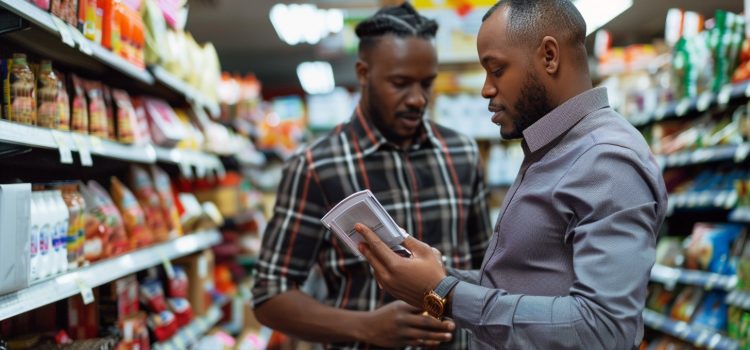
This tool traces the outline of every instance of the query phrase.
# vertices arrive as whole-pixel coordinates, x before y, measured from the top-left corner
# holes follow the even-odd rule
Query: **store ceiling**
[[[278,38],[270,22],[268,14],[272,5],[279,1],[263,0],[192,0],[187,27],[199,42],[210,41],[216,46],[224,70],[232,72],[255,72],[264,85],[264,89],[274,95],[288,93],[297,93],[301,91],[296,75],[296,66],[301,62],[320,58],[315,47],[310,45],[289,46]],[[609,23],[606,28],[612,32],[615,44],[620,45],[648,41],[653,38],[662,36],[667,9],[676,7],[699,12],[712,18],[714,9],[721,8],[740,13],[743,8],[741,0],[633,0],[635,5]],[[356,82],[353,70],[354,56],[326,57],[332,64],[337,85],[354,86]],[[330,7],[374,11],[379,0],[322,0],[306,1],[300,0],[296,2],[314,3],[319,7],[326,8]]]

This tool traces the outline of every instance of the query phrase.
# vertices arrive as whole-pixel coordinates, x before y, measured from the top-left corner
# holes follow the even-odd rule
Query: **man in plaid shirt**
[[[362,97],[351,120],[290,158],[285,166],[277,197],[273,216],[264,235],[257,277],[253,291],[257,318],[265,325],[301,339],[328,344],[330,348],[343,349],[392,348],[412,346],[458,348],[467,348],[465,333],[455,331],[454,323],[422,315],[422,311],[393,298],[378,287],[368,263],[355,255],[320,223],[320,218],[337,203],[354,192],[369,188],[399,225],[446,256],[446,266],[464,269],[479,268],[492,232],[486,203],[487,195],[479,153],[473,140],[423,118],[437,71],[436,51],[432,42],[437,28],[437,23],[418,14],[407,2],[400,6],[384,8],[357,26],[356,32],[360,39],[358,60],[356,67]],[[316,263],[322,272],[328,292],[322,303],[298,290]]]

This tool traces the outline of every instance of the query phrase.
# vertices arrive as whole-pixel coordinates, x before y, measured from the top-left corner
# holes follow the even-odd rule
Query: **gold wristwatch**
[[[442,319],[446,309],[447,297],[450,292],[460,280],[452,276],[447,276],[432,290],[426,292],[423,298],[423,305],[424,313],[437,319]]]

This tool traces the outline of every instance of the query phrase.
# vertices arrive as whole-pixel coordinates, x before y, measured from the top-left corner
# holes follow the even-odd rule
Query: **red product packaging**
[[[163,311],[149,316],[147,322],[148,325],[154,334],[156,342],[162,342],[172,337],[177,331],[178,327],[175,315],[169,311]]]
[[[161,284],[158,280],[147,280],[142,283],[140,287],[140,301],[147,307],[150,312],[159,313],[167,310],[167,307],[164,293]]]
[[[187,298],[188,294],[188,278],[184,268],[177,266],[173,268],[174,273],[172,277],[168,281],[168,294],[170,298]]]
[[[183,298],[172,298],[168,300],[169,309],[171,310],[175,317],[178,328],[182,328],[191,322],[193,318],[193,314],[191,306],[187,300]]]
[[[150,340],[146,321],[147,317],[144,312],[140,312],[118,323],[120,330],[122,333],[122,339],[115,349],[117,350],[150,350]]]

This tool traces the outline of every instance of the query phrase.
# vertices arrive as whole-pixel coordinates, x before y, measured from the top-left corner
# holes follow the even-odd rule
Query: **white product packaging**
[[[41,277],[39,271],[40,265],[40,256],[41,256],[39,247],[40,239],[40,226],[41,218],[36,199],[39,193],[31,193],[30,208],[30,279],[32,282],[37,280]]]
[[[67,252],[69,219],[69,214],[68,209],[65,203],[60,190],[55,190],[53,196],[55,203],[55,210],[58,216],[58,221],[56,227],[56,234],[58,241],[59,249],[56,250],[57,257],[56,258],[56,264],[60,273],[66,273],[68,266]]]
[[[0,261],[0,295],[16,291],[28,287],[30,280],[30,222],[31,200],[31,184],[9,184],[0,186],[0,224]]]
[[[53,241],[54,231],[54,219],[52,214],[51,201],[46,200],[48,196],[46,191],[41,191],[36,194],[36,203],[39,213],[40,220],[39,247],[40,254],[39,261],[39,274],[40,278],[45,278],[51,276],[54,272],[52,260],[52,257],[54,253]]]

